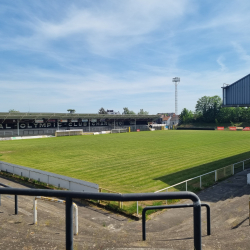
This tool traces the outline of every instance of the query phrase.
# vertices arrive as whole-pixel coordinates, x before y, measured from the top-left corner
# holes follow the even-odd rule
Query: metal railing
[[[181,199],[189,199],[193,201],[194,235],[194,249],[198,250],[202,250],[201,237],[201,203],[199,197],[195,194],[191,192],[184,192],[150,193],[145,193],[123,194],[114,194],[98,193],[82,192],[62,191],[54,190],[32,189],[25,189],[11,188],[5,187],[7,188],[0,188],[0,194],[18,195],[35,196],[60,197],[66,198],[66,234],[66,250],[73,250],[73,205],[72,198],[92,199],[97,200],[122,201],[131,201],[154,200]]]
[[[45,201],[53,202],[58,203],[65,204],[67,203],[63,200],[47,197],[41,196],[37,196],[34,198],[33,205],[33,212],[34,210],[33,218],[34,218],[33,222],[36,226],[37,222],[37,200],[39,199]],[[74,224],[74,235],[78,235],[78,206],[73,202],[74,211],[75,215]]]
[[[18,196],[16,195],[14,195],[15,205],[15,215],[19,214],[18,213]],[[1,183],[0,182],[0,186],[2,186],[6,188],[11,188],[11,187],[5,184]],[[1,192],[0,194],[0,207],[1,205]]]
[[[155,206],[149,206],[144,208],[142,212],[142,238],[144,242],[146,239],[146,213],[148,210],[163,209],[181,208],[191,207],[195,207],[194,206],[193,204],[182,204],[178,205],[173,205]],[[205,203],[201,203],[201,206],[205,206],[206,207],[207,215],[207,235],[211,235],[211,224],[210,207],[209,205]]]
[[[99,193],[107,193],[118,194],[122,194],[105,188],[99,187]],[[122,201],[118,201],[118,206],[119,208],[123,208],[123,202]],[[99,205],[102,201],[100,200],[98,200]],[[111,202],[108,201],[107,203],[109,204]]]
[[[207,186],[210,184],[216,183],[219,180],[233,175],[241,171],[243,171],[248,167],[249,169],[250,165],[249,163],[247,167],[246,161],[247,162],[248,160],[250,164],[250,158],[245,160],[244,160],[230,165],[225,167],[221,168],[215,170],[183,181],[173,185],[154,192],[154,193],[165,192],[163,191],[167,192],[170,189],[179,186],[180,188],[182,184],[182,187],[183,191],[188,191],[188,185],[192,180],[193,182],[192,187],[201,189],[204,185]],[[209,180],[203,182],[201,178],[206,178],[207,176]]]

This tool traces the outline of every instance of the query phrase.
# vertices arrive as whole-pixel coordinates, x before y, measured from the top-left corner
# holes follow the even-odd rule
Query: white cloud
[[[250,62],[250,56],[247,52],[241,45],[236,42],[234,42],[232,43],[241,60],[242,60],[249,64]]]
[[[222,71],[226,71],[227,69],[227,68],[223,62],[224,61],[224,57],[223,56],[219,56],[217,60],[218,65],[219,64],[221,72]]]

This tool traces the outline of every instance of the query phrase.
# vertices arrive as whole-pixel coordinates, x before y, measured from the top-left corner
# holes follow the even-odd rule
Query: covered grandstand
[[[0,137],[18,136],[33,135],[54,135],[56,130],[60,130],[61,129],[66,130],[77,129],[81,129],[85,132],[93,132],[106,131],[114,129],[131,127],[131,131],[139,129],[142,130],[148,130],[148,124],[159,118],[159,115],[126,115],[94,114],[70,113],[41,113],[19,112],[0,112]]]

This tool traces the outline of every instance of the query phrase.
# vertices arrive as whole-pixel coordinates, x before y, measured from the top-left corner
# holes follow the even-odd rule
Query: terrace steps
[[[192,208],[180,209],[172,209],[153,215],[146,225],[147,231],[147,241],[142,241],[141,221],[131,221],[123,217],[97,208],[79,204],[79,235],[74,237],[74,244],[76,249],[136,249],[193,249],[193,227]],[[246,172],[242,172],[218,184],[199,193],[199,196],[202,202],[211,204],[211,216],[212,236],[206,236],[206,215],[205,208],[202,208],[202,239],[203,249],[226,249],[230,250],[241,249],[248,249],[250,245],[249,233],[248,208],[248,204],[250,189],[246,184]],[[14,201],[13,197],[3,196],[0,208],[1,236],[0,249],[21,249],[25,247],[48,247],[44,249],[52,249],[56,247],[59,249],[65,249],[65,209],[62,204],[38,202],[38,226],[32,225],[32,218],[33,210],[31,197],[19,197],[19,215],[13,215],[14,211]],[[21,184],[5,182],[14,187],[21,187]],[[185,203],[190,203],[190,201],[182,201]]]

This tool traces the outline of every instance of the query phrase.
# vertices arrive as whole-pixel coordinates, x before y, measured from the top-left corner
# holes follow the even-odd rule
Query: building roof
[[[21,120],[26,119],[61,119],[112,119],[148,119],[150,120],[159,118],[159,115],[118,115],[100,114],[96,114],[76,113],[50,113],[36,112],[38,113],[32,112],[0,112],[0,119],[6,120],[7,119],[17,119]]]
[[[172,117],[170,116],[166,116],[168,117],[163,117],[162,119],[163,121],[167,121]]]

